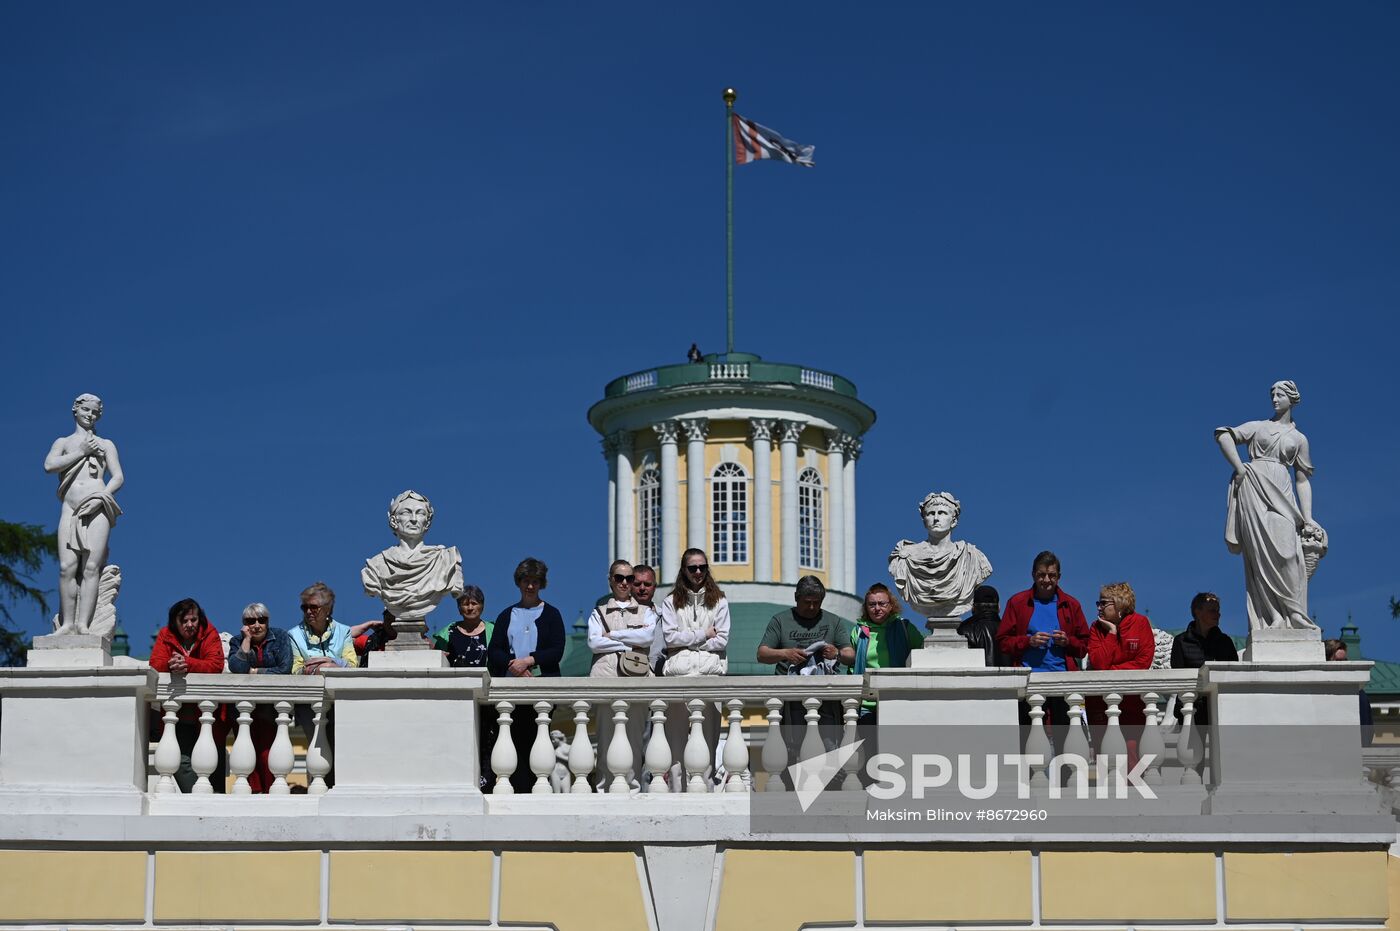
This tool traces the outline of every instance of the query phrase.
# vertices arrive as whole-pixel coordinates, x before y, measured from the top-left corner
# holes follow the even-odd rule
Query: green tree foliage
[[[0,666],[23,665],[29,645],[28,638],[8,626],[13,620],[10,605],[29,602],[38,607],[41,614],[47,616],[49,611],[47,592],[33,585],[33,576],[48,559],[57,560],[57,542],[55,533],[47,533],[42,526],[0,521]]]

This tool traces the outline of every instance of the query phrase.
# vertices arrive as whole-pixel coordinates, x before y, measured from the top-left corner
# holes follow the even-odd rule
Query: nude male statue
[[[108,557],[110,530],[121,511],[113,497],[125,481],[114,442],[95,435],[94,428],[104,409],[100,397],[86,393],[76,397],[71,410],[76,424],[73,434],[56,439],[44,461],[45,472],[60,474],[58,496],[62,503],[58,531],[60,575],[60,605],[58,633],[87,633],[91,627],[98,600],[99,582]],[[104,473],[111,475],[104,482]]]

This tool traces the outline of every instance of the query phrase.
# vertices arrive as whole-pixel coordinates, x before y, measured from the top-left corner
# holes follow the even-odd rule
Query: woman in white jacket
[[[727,647],[730,630],[729,607],[723,591],[711,576],[707,556],[702,549],[690,548],[683,555],[679,572],[673,589],[660,605],[660,615],[667,656],[662,672],[666,677],[719,676],[727,675]],[[682,705],[673,705],[667,710],[666,735],[673,754],[673,774],[678,771],[688,736],[689,722],[687,709]],[[714,702],[705,706],[702,730],[712,756],[706,774],[707,786],[713,771],[713,755],[717,747],[721,721],[720,709]]]

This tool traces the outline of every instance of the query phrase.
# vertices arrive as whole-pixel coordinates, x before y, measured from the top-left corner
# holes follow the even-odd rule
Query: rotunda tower
[[[658,599],[671,589],[683,550],[697,546],[708,553],[714,578],[725,588],[733,613],[769,615],[793,604],[792,588],[803,574],[820,577],[829,590],[825,608],[850,619],[859,613],[856,572],[856,470],[864,434],[875,421],[875,411],[858,399],[855,385],[839,375],[795,364],[767,362],[749,353],[705,355],[703,361],[650,368],[615,378],[587,416],[600,435],[607,468],[608,556],[654,565],[658,573]],[[730,673],[750,671],[753,649],[738,654],[731,643]],[[763,629],[752,635],[754,649]]]

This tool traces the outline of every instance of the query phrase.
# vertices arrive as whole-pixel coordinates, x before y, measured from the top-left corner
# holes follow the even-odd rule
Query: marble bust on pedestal
[[[427,644],[417,645],[426,626],[423,620],[446,595],[459,595],[464,587],[460,555],[456,547],[424,544],[423,539],[432,522],[433,510],[428,498],[410,489],[395,497],[390,503],[388,515],[390,528],[398,539],[398,544],[368,559],[360,575],[367,595],[381,599],[385,608],[395,618],[395,628],[401,633],[420,633],[419,637],[411,636],[397,645],[398,649],[426,648]]]
[[[969,542],[951,540],[951,534],[960,517],[960,502],[948,492],[932,492],[919,504],[919,512],[928,533],[924,541],[900,540],[889,558],[889,571],[900,595],[913,611],[929,618],[931,622],[955,620],[971,609],[975,589],[991,575],[992,567],[983,553]]]

